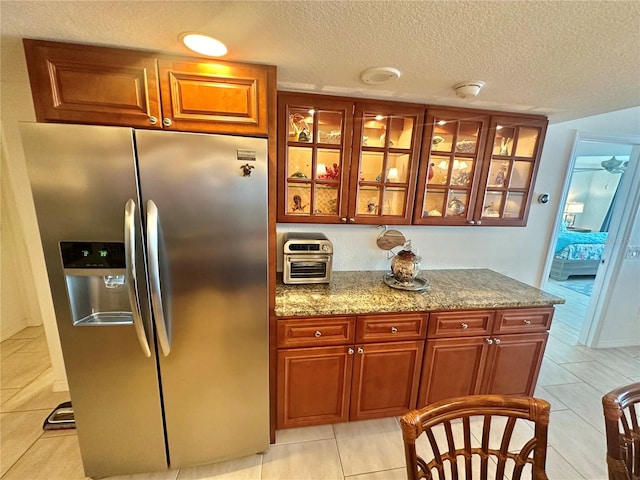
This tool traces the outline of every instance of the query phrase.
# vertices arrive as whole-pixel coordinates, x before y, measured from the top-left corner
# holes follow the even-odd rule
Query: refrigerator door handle
[[[127,282],[132,313],[133,322],[139,342],[145,355],[150,358],[151,353],[145,330],[141,312],[137,281],[136,266],[135,231],[135,213],[136,205],[133,199],[129,199],[125,205],[124,228],[126,271]]]
[[[171,347],[171,341],[168,331],[165,313],[164,312],[161,286],[160,281],[159,248],[159,214],[157,206],[152,200],[147,200],[147,250],[149,266],[149,280],[152,306],[154,315],[153,315],[156,327],[157,337],[163,353],[165,357],[169,355]]]

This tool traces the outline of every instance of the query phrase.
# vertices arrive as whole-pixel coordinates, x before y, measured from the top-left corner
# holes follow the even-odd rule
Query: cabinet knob
[[[171,127],[172,125],[172,120],[169,118],[165,118],[167,117],[163,118],[163,126],[167,127]]]
[[[398,332],[398,329],[395,327],[391,327],[391,333],[394,334]]]
[[[151,125],[156,125],[158,121],[157,117],[153,116],[149,116],[148,118]]]
[[[489,338],[488,338],[484,341],[486,341],[486,343],[490,345],[493,344],[493,339]]]
[[[475,225],[476,222],[474,220],[470,220],[468,223],[472,225]]]
[[[364,352],[363,348],[362,347],[358,347],[357,352],[359,354],[363,354]]]
[[[501,343],[501,340],[499,338],[495,338],[494,341],[495,344],[497,345]]]
[[[349,218],[349,223],[355,223],[355,218]]]
[[[479,219],[477,222],[476,220],[476,225],[481,225],[482,223],[481,219],[480,221]]]
[[[348,351],[347,351],[349,355],[353,355],[354,353],[354,349],[350,347],[349,349],[348,347]]]
[[[347,221],[346,217],[343,217],[340,219],[342,223],[346,223]]]
[[[461,327],[462,329],[466,329],[468,328],[468,324],[466,323],[461,323]]]
[[[531,324],[531,320],[527,319],[523,320],[523,322],[525,325],[529,325]]]
[[[315,335],[316,339],[317,338],[321,337],[322,333],[320,331],[316,331],[314,335]]]

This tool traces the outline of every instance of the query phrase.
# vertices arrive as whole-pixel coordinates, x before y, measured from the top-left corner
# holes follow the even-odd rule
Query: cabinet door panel
[[[352,101],[341,101],[327,96],[279,92],[278,97],[278,194],[277,221],[282,222],[311,223],[347,223],[347,186],[349,170],[349,151],[351,143],[353,106]]]
[[[492,116],[488,133],[488,140],[486,145],[478,195],[474,213],[474,221],[483,225],[521,226],[526,225],[536,175],[548,122],[542,117]]]
[[[419,381],[419,371],[422,359],[423,347],[423,341],[397,342],[356,346],[356,352],[354,362],[352,385],[352,394],[350,412],[350,420],[358,420],[396,415],[400,415],[415,407]]]
[[[283,428],[343,422],[348,420],[350,390],[353,361],[353,354],[349,354],[348,347],[318,347],[302,349],[278,351],[277,388],[277,428]]]
[[[486,342],[486,338],[470,338],[431,340],[427,340],[422,370],[417,406],[419,408],[439,400],[465,395],[479,394],[482,373],[485,367],[489,344]]]
[[[409,224],[411,221],[424,113],[424,106],[412,104],[368,102],[356,102],[353,126],[353,142],[349,188],[349,202],[348,215],[350,223],[381,224]]]
[[[63,122],[155,128],[161,128],[159,89],[155,57],[148,54],[126,50],[24,39],[24,44],[37,121],[42,122]]]
[[[471,223],[473,216],[473,208],[475,203],[486,134],[489,123],[489,115],[471,111],[428,109],[423,142],[413,224],[464,225]]]
[[[269,86],[275,76],[275,67],[262,65],[241,64],[229,62],[179,58],[179,57],[162,56],[157,59],[162,97],[163,123],[170,119],[171,125],[165,124],[165,128],[199,132],[211,132],[268,135],[268,110]]]
[[[536,334],[524,334],[502,335],[494,338],[494,344],[490,346],[490,356],[488,360],[481,393],[492,394],[500,394],[533,395],[548,336],[547,332]]]

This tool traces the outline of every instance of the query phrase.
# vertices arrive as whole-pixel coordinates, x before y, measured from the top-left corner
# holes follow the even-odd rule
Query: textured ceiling
[[[20,39],[24,37],[181,53],[188,53],[176,42],[180,32],[196,31],[217,37],[230,47],[226,59],[278,65],[278,89],[471,107],[544,114],[554,123],[640,105],[640,1],[300,1],[252,2],[230,1],[97,1],[1,1],[2,82],[26,82],[26,72]],[[399,79],[383,85],[369,86],[360,81],[360,71],[372,66],[393,66],[403,72]],[[464,80],[483,80],[487,84],[475,99],[457,99],[451,85]]]

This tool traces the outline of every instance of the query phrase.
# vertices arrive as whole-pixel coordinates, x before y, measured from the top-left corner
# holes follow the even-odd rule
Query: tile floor
[[[600,399],[603,393],[619,385],[640,380],[640,347],[632,348],[593,350],[576,343],[588,301],[587,297],[550,282],[545,289],[566,299],[568,303],[558,306],[538,383],[536,394],[552,403],[549,436],[548,470],[549,478],[559,480],[606,480],[605,441]],[[396,418],[277,431],[277,443],[264,454],[212,465],[153,474],[114,477],[110,480],[339,480],[399,480],[405,478],[401,432]],[[52,375],[42,327],[29,327],[1,343],[0,421],[1,425],[0,479],[5,480],[85,480],[75,430],[42,432],[41,426],[46,416],[60,403],[67,400],[68,394],[51,392]]]

